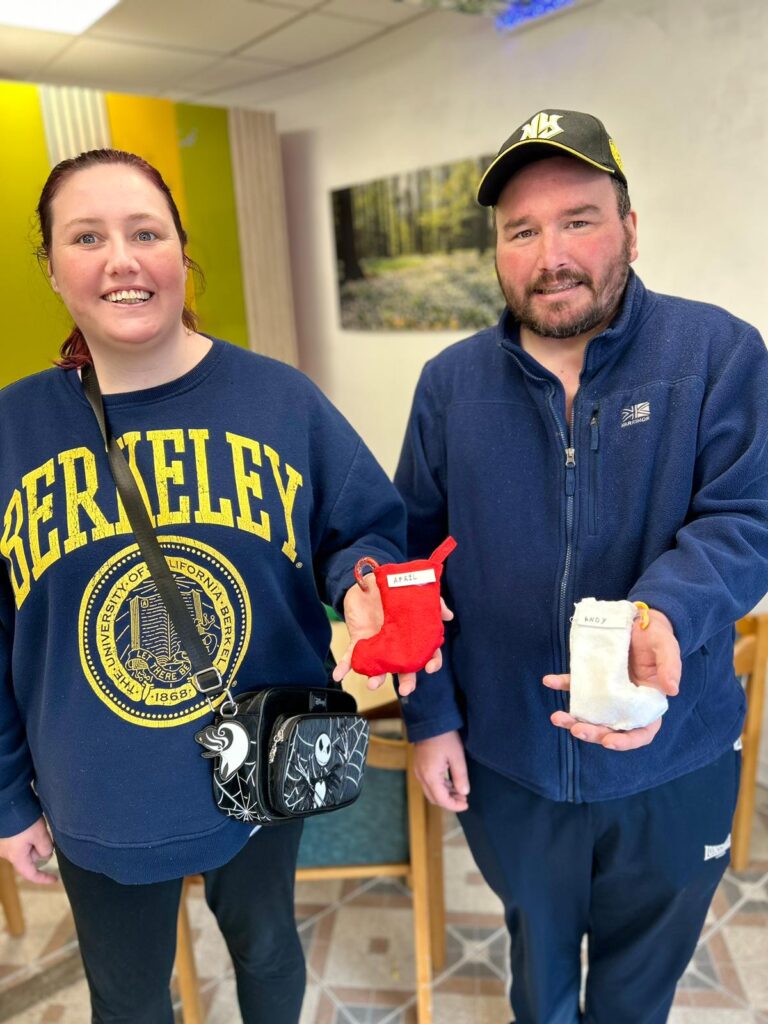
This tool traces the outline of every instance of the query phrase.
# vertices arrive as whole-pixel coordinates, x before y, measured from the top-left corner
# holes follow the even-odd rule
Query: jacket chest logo
[[[650,420],[650,402],[640,402],[628,407],[623,408],[621,412],[621,428],[633,426]]]

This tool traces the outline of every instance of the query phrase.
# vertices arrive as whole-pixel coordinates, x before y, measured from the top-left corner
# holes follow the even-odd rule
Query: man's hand
[[[369,573],[365,578],[366,590],[355,583],[347,592],[344,599],[344,617],[350,637],[350,645],[334,670],[332,678],[339,683],[350,670],[353,648],[358,640],[373,636],[379,632],[383,624],[384,618],[380,594],[374,573]],[[414,691],[416,686],[416,672],[399,673],[397,689],[400,696],[406,696]],[[442,667],[442,656],[439,648],[425,666],[424,670],[431,675]],[[368,678],[368,689],[375,690],[386,681],[386,674]],[[443,621],[450,621],[454,616],[441,598],[441,614]]]
[[[8,860],[19,874],[27,880],[40,884],[50,884],[57,881],[57,876],[39,870],[38,865],[48,860],[53,852],[53,844],[44,818],[41,816],[35,823],[21,833],[11,837],[0,839],[0,856]]]
[[[652,609],[649,612],[649,627],[644,630],[639,627],[639,619],[634,622],[631,638],[629,654],[629,676],[636,684],[650,686],[669,696],[678,695],[682,668],[680,649],[671,622],[662,612]]]
[[[669,619],[661,612],[651,609],[649,613],[649,627],[644,630],[640,628],[639,619],[634,622],[629,649],[629,676],[635,683],[652,687],[669,696],[678,694],[682,667],[679,646]],[[635,749],[650,744],[661,727],[661,717],[645,727],[619,733],[607,727],[578,721],[565,711],[557,711],[551,717],[552,724],[568,729],[576,739],[599,744],[609,749],[621,751]],[[568,690],[570,683],[570,675],[548,675],[543,677],[543,684],[553,689]]]
[[[463,744],[458,732],[452,731],[416,743],[414,750],[414,770],[427,798],[430,802],[448,810],[460,812],[468,809],[468,795],[470,790]]]

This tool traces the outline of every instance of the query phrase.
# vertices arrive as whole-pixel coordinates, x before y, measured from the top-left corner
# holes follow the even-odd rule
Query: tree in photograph
[[[333,201],[337,255],[340,265],[340,283],[365,279],[365,275],[358,258],[357,252],[355,228],[353,215],[352,192],[351,188],[344,188],[333,193]]]
[[[437,169],[423,198],[425,207],[420,214],[420,219],[430,241],[432,251],[442,251],[449,254],[458,248],[469,248],[477,246],[481,252],[487,247],[487,238],[477,226],[479,210],[473,200],[477,183],[476,161],[464,160]]]

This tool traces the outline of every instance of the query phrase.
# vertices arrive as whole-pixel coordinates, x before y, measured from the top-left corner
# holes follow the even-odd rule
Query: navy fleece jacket
[[[621,309],[611,326],[589,343],[569,428],[561,383],[520,347],[518,326],[507,313],[497,325],[449,348],[426,365],[418,385],[396,481],[409,511],[409,554],[423,557],[449,532],[459,543],[445,570],[445,596],[457,615],[447,642],[444,671],[423,678],[403,709],[413,741],[461,728],[467,751],[478,760],[543,795],[556,800],[593,801],[622,796],[652,787],[713,761],[738,739],[744,712],[744,694],[732,671],[733,623],[768,591],[768,352],[754,328],[714,306],[650,293],[632,272]],[[637,751],[617,752],[577,741],[548,721],[552,712],[567,705],[567,696],[542,686],[543,674],[568,671],[568,624],[576,600],[587,598],[644,600],[672,621],[684,657],[681,685],[652,744]]]

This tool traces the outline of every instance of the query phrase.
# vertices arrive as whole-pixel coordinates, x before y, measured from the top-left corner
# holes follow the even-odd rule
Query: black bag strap
[[[208,697],[218,694],[226,688],[219,671],[213,664],[169,567],[155,533],[150,517],[127,459],[110,430],[95,369],[87,363],[81,370],[83,391],[96,417],[104,442],[114,480],[140,550],[172,624],[190,660],[192,667],[191,680],[199,692]]]

